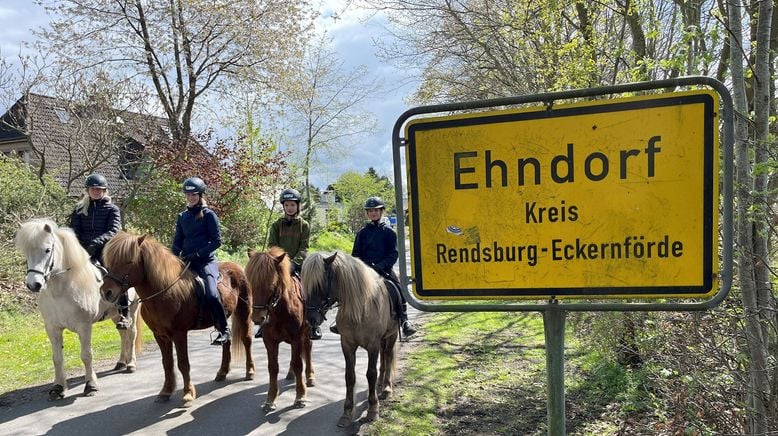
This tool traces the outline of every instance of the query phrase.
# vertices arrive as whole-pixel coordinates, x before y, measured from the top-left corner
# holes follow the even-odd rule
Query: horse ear
[[[247,254],[249,258],[253,257],[257,252],[253,249],[252,248],[248,248],[247,250]]]
[[[48,233],[53,233],[52,227],[48,224],[48,223],[44,225],[44,231]]]
[[[337,253],[336,251],[333,255],[324,259],[324,262],[326,266],[329,266],[334,262],[337,255]]]
[[[140,236],[137,241],[139,246],[142,245],[145,239],[145,238],[149,235],[145,234],[141,236]]]
[[[275,262],[278,264],[280,264],[284,259],[287,255],[287,254],[288,253],[284,252],[279,255],[280,256],[274,257]]]

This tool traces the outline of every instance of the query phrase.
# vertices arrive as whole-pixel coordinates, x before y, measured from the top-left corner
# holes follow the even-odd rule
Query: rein
[[[327,291],[326,298],[318,306],[312,307],[306,307],[306,310],[318,312],[322,317],[325,321],[327,319],[325,315],[328,311],[338,303],[337,299],[333,299],[330,295],[332,284],[333,279],[332,278],[333,273],[330,265],[325,265],[325,271],[327,275]]]
[[[41,274],[46,282],[51,278],[66,273],[72,269],[69,267],[60,271],[53,271],[54,267],[54,251],[52,250],[47,260],[43,271],[38,270],[33,268],[28,268],[26,274],[32,273],[30,272]]]
[[[191,262],[187,262],[184,268],[177,278],[165,288],[148,297],[143,298],[139,298],[138,301],[142,303],[151,299],[167,291],[181,279],[185,273],[189,268]]]

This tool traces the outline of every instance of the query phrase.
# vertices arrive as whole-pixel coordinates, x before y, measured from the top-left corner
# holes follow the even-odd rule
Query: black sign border
[[[694,286],[598,287],[535,288],[436,289],[429,291],[424,289],[421,256],[413,256],[415,293],[422,298],[464,298],[468,297],[487,298],[509,297],[540,298],[559,296],[582,297],[668,296],[699,297],[711,292],[714,283],[713,264],[713,183],[714,129],[719,127],[713,124],[717,117],[713,96],[707,93],[684,95],[668,95],[657,98],[590,105],[546,109],[524,112],[499,114],[426,122],[422,119],[414,122],[408,127],[407,142],[410,202],[414,212],[411,216],[413,229],[419,229],[418,181],[416,171],[416,132],[455,127],[564,117],[696,104],[702,104],[704,109],[704,146],[703,241],[703,263],[701,285]],[[414,249],[420,247],[420,232],[414,231],[412,235]]]

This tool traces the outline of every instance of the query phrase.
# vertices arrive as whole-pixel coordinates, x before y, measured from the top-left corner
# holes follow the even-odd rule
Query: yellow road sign
[[[718,150],[718,95],[710,91],[694,91],[566,105],[416,119],[406,125],[413,289],[420,299],[497,298],[596,298],[619,297],[653,298],[710,296],[715,292],[717,252]]]

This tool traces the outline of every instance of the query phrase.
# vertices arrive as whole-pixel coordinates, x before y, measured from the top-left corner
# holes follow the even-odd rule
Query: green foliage
[[[252,199],[243,202],[230,213],[221,219],[221,225],[223,249],[233,252],[245,251],[242,247],[250,247],[254,248],[263,246],[267,238],[267,227],[265,224],[271,217],[271,212],[262,201]]]
[[[74,204],[73,200],[68,198],[65,191],[50,177],[45,175],[41,181],[32,171],[29,166],[17,158],[0,154],[0,249],[5,255],[0,257],[0,289],[9,283],[18,282],[22,279],[21,274],[24,270],[23,265],[24,261],[13,245],[14,234],[22,222],[34,217],[47,217],[51,218],[60,225],[67,225],[70,212]]]
[[[126,225],[134,232],[141,234],[149,234],[167,246],[171,244],[177,215],[183,209],[186,203],[180,188],[180,182],[167,177],[158,173],[150,179],[148,183],[149,188],[137,194],[135,198],[128,204],[124,211]]]
[[[331,251],[340,250],[347,253],[350,253],[353,246],[353,236],[335,231],[324,230],[311,237],[310,252],[323,251]]]
[[[346,172],[340,176],[333,186],[344,207],[345,215],[344,221],[354,234],[362,227],[365,220],[364,203],[366,199],[372,196],[379,196],[385,201],[387,213],[395,212],[395,197],[393,185],[389,181],[387,177],[378,175],[372,167],[364,174],[353,172]]]

